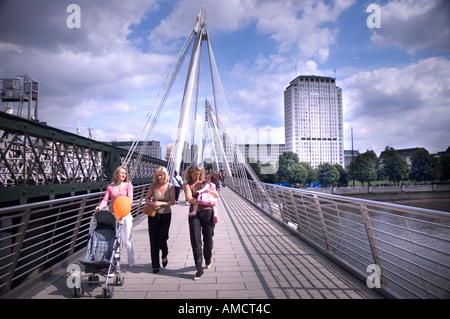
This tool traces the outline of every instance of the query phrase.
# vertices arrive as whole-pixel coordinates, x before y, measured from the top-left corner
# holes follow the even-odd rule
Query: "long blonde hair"
[[[204,168],[198,164],[192,164],[184,171],[183,175],[188,184],[194,184],[192,183],[197,182],[192,179],[192,174],[195,170],[200,171],[199,181],[200,179],[200,181],[203,180],[203,179],[205,172]]]
[[[120,169],[124,169],[126,173],[126,178],[125,176],[124,182],[129,182],[129,178],[127,169],[125,167],[121,166],[117,167],[114,173],[113,178],[114,183],[117,183],[118,178]]]
[[[161,173],[165,174],[164,175],[164,183],[167,183],[169,181],[169,177],[170,178],[166,167],[162,166],[155,171],[153,179],[153,183],[156,185],[158,183],[157,176]]]

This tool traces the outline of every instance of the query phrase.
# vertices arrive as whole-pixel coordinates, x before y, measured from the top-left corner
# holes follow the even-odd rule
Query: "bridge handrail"
[[[323,193],[246,180],[237,180],[233,178],[231,185],[237,192],[274,218],[286,225],[297,235],[353,273],[370,287],[379,287],[379,291],[388,296],[398,298],[450,298],[450,213],[420,208]]]
[[[83,252],[86,248],[90,221],[96,207],[104,197],[104,191],[88,194],[4,208],[0,208],[0,297],[28,282],[55,266],[77,257],[77,253]],[[135,217],[141,212],[144,204],[143,200],[149,185],[150,184],[134,186],[134,197],[131,214]]]

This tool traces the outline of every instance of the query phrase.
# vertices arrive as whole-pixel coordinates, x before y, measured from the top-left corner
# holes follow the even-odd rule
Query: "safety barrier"
[[[0,296],[4,295],[13,289],[25,284],[42,273],[75,257],[77,252],[86,250],[90,221],[96,207],[104,197],[104,191],[87,195],[83,195],[0,209]],[[134,201],[131,213],[134,217],[141,212],[144,198],[149,185],[134,186]]]
[[[384,294],[398,298],[450,298],[450,214],[443,212],[314,192],[233,178],[229,184],[238,193],[291,229],[294,233],[367,283],[369,287],[378,289]],[[53,267],[69,263],[84,251],[88,237],[89,223],[95,208],[104,196],[104,192],[0,209],[0,297],[38,277]],[[133,217],[140,213],[148,185],[134,186]]]
[[[398,298],[450,298],[450,213],[328,194],[245,180],[232,179],[231,186],[241,195],[269,214],[289,227],[293,232],[367,283],[368,287],[377,289],[387,296]]]

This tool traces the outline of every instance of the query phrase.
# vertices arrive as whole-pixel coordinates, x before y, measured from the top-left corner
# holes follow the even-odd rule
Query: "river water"
[[[450,212],[450,198],[448,199],[425,199],[409,200],[405,200],[391,201],[391,203],[402,205],[417,207],[441,211]]]

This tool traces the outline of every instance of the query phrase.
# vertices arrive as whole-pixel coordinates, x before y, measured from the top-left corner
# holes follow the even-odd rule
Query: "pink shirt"
[[[111,208],[110,206],[111,213],[114,213],[113,206],[114,200],[120,196],[128,196],[133,202],[133,187],[131,183],[124,183],[125,185],[120,191],[116,191],[114,188],[114,184],[110,184],[108,185],[106,190],[105,195],[99,206],[102,209],[107,206],[109,198],[110,200],[110,197],[112,202],[111,204]]]

